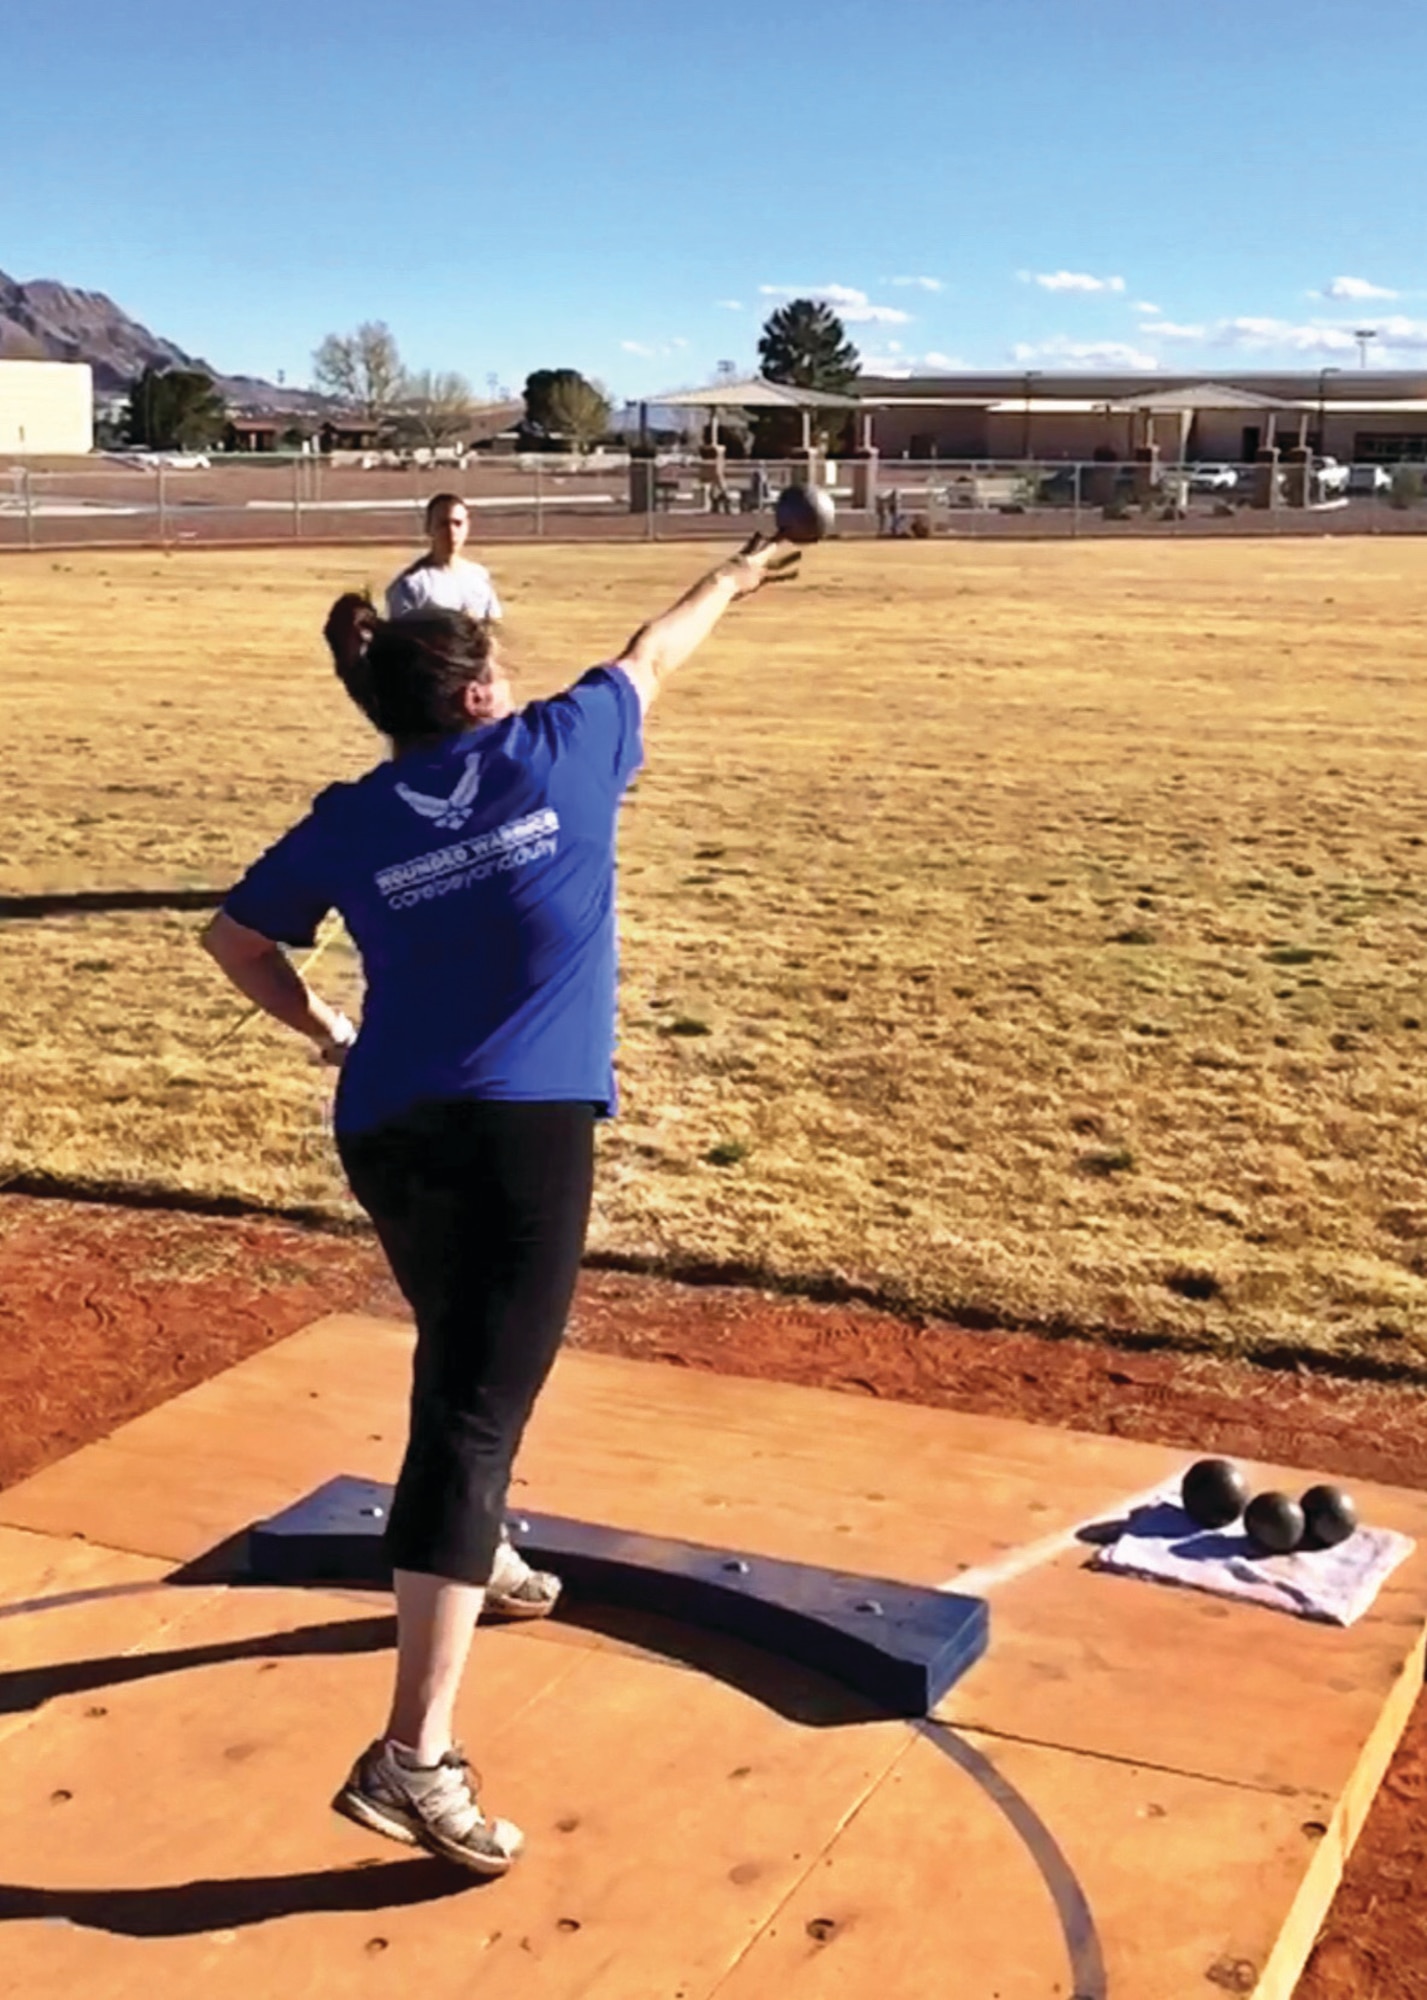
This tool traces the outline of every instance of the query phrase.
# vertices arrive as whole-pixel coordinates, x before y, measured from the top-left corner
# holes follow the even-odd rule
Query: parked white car
[[[1238,484],[1238,471],[1234,466],[1223,463],[1205,462],[1188,467],[1188,483],[1191,491],[1204,492],[1225,492],[1233,490]]]
[[[208,454],[143,448],[135,448],[119,454],[124,463],[148,470],[175,470],[182,471],[211,469],[211,460]]]
[[[1350,468],[1342,464],[1333,456],[1313,457],[1311,469],[1313,480],[1321,496],[1341,496],[1349,490]]]

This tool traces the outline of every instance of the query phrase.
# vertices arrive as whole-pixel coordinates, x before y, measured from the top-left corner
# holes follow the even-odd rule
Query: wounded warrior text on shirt
[[[391,909],[404,909],[509,870],[551,857],[556,852],[559,818],[553,809],[545,808],[471,839],[459,842],[379,871],[373,879]]]

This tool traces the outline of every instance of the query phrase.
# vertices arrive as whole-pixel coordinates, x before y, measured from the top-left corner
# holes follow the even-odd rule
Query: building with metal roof
[[[1290,372],[1236,372],[1211,378],[1190,374],[1086,374],[1029,370],[905,377],[864,377],[857,386],[864,407],[875,411],[875,441],[883,456],[959,459],[1084,459],[1111,454],[1124,458],[1152,443],[1167,459],[1248,461],[1265,445],[1302,445],[1345,461],[1381,463],[1427,460],[1427,372],[1369,371],[1346,368]]]

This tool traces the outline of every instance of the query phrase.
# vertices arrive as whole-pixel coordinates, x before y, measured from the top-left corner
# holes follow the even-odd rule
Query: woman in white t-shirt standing
[[[487,569],[461,556],[469,531],[468,509],[459,495],[439,492],[430,499],[425,510],[425,525],[429,540],[429,550],[396,577],[385,592],[388,621],[431,610],[462,612],[480,622],[498,621],[503,613]]]

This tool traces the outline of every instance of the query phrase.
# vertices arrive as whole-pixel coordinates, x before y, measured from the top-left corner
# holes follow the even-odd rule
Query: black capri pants
[[[385,1544],[394,1568],[474,1585],[488,1582],[501,1531],[511,1470],[529,1415],[560,1346],[580,1266],[592,1197],[595,1109],[591,1103],[457,1100],[425,1104],[371,1133],[338,1136],[341,1159],[355,1197],[370,1216],[395,1278],[415,1315],[417,1331],[408,1442],[388,1521]]]

